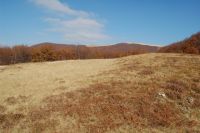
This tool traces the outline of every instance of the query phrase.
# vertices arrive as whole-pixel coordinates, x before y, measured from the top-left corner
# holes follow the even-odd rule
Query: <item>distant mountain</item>
[[[118,43],[118,44],[106,46],[103,47],[105,48],[112,49],[116,51],[134,51],[149,52],[155,52],[157,51],[159,47],[155,46],[143,45],[144,44],[129,43]]]
[[[83,59],[102,58],[114,58],[131,55],[146,53],[153,52],[158,52],[156,51],[160,48],[156,46],[142,45],[143,44],[130,43],[120,43],[112,45],[98,46],[81,45],[65,44],[60,44],[45,42],[46,43],[42,43],[31,46],[31,48],[36,50],[37,52],[37,49],[42,49],[42,47],[48,47],[54,51],[55,52],[63,53],[67,53],[71,55],[67,57],[69,57],[73,59]]]
[[[140,44],[132,43],[120,43],[112,45],[98,46],[91,46],[83,45],[67,44],[61,44],[45,42],[46,43],[42,43],[31,46],[33,48],[39,48],[45,46],[51,46],[52,48],[57,50],[69,48],[75,48],[79,47],[84,48],[91,50],[95,50],[107,52],[141,52],[146,53],[151,52],[155,52],[160,48],[157,46],[152,46]]]
[[[37,44],[31,46],[31,48],[38,48],[46,46],[49,46],[53,48],[54,49],[59,50],[65,48],[72,48],[76,47],[76,45],[70,44],[61,44],[46,42]]]
[[[188,38],[185,39],[185,40],[177,42],[167,46],[160,48],[159,52],[174,53],[183,53],[196,54],[200,54],[200,32],[198,33],[197,33]]]

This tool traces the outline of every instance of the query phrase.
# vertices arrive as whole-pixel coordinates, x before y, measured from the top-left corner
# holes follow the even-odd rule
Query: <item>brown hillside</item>
[[[176,43],[174,43],[168,46],[164,47],[159,50],[159,52],[176,53],[183,53],[196,54],[200,54],[200,32],[199,32],[184,40]]]

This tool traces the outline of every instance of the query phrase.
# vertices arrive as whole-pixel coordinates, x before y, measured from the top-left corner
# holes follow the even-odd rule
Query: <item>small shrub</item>
[[[8,105],[12,105],[17,104],[18,100],[17,102],[17,98],[13,97],[8,97],[4,102],[8,104]]]
[[[179,98],[179,100],[183,98],[184,94],[188,91],[188,86],[184,83],[180,81],[176,80],[171,80],[169,81],[168,81],[164,87],[166,92],[166,95],[170,98],[174,100],[178,100]]]
[[[0,105],[0,113],[4,113],[6,111],[6,107],[2,105]]]
[[[18,124],[19,121],[25,118],[25,115],[20,113],[15,114],[11,113],[9,114],[0,114],[0,128],[6,129],[10,129],[17,124]]]
[[[150,75],[154,73],[152,69],[150,68],[146,68],[144,69],[137,74],[141,75]]]

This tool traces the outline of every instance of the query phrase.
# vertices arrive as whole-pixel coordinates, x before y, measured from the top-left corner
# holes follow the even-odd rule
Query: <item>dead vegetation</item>
[[[23,103],[27,101],[29,97],[28,96],[24,96],[20,95],[17,97],[13,97],[15,96],[9,97],[3,101],[8,105],[14,105],[18,103]]]
[[[137,74],[141,75],[145,75],[144,76],[150,75],[154,73],[152,69],[153,68],[147,67],[145,68]]]
[[[6,111],[6,107],[2,105],[0,105],[0,113],[4,113]]]
[[[58,132],[89,132],[93,133],[114,132],[193,132],[200,132],[200,95],[199,91],[200,67],[200,60],[199,56],[195,56],[167,54],[150,54],[123,58],[114,61],[119,66],[115,70],[104,72],[95,79],[93,79],[93,84],[86,87],[80,87],[79,89],[72,91],[64,91],[68,87],[63,85],[59,90],[59,88],[55,89],[57,93],[44,97],[42,101],[36,105],[29,104],[17,108],[23,108],[22,113],[6,111],[6,108],[12,105],[13,101],[18,101],[19,105],[24,102],[22,99],[28,100],[24,96],[10,97],[5,100],[5,105],[0,106],[0,127],[3,131],[7,131],[34,132],[32,133],[45,132],[51,133]],[[60,82],[65,80],[57,80]]]

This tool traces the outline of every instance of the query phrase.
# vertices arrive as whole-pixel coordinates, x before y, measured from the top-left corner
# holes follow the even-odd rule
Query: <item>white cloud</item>
[[[83,30],[94,31],[98,32],[96,31],[100,32],[104,26],[104,25],[100,23],[93,19],[87,18],[77,18],[70,20],[63,20],[59,18],[46,18],[45,20],[50,23],[58,26],[62,25],[62,27],[64,27],[65,29],[72,30],[77,30],[75,31]]]
[[[53,28],[49,29],[49,31],[58,32],[60,32],[64,34],[65,39],[69,41],[84,42],[84,43],[91,42],[95,42],[99,40],[102,40],[110,38],[108,36],[103,34],[102,32],[102,28],[105,26],[95,20],[88,18],[78,18],[71,20],[64,20],[57,18],[47,18],[46,21],[47,21],[53,25]]]
[[[81,33],[71,34],[65,34],[65,36],[66,40],[70,41],[73,40],[77,40],[79,43],[80,41],[86,43],[88,42],[88,39],[90,43],[94,42],[94,44],[97,40],[101,40],[108,39],[109,37],[103,34],[99,33],[91,33],[87,32],[89,33],[83,32],[79,32]]]
[[[37,4],[37,5],[42,6],[49,10],[64,14],[67,18],[69,15],[71,19],[65,19],[61,18],[58,16],[47,18],[44,20],[53,26],[49,28],[48,31],[57,32],[59,32],[63,34],[63,36],[66,40],[72,42],[70,41],[82,42],[87,43],[96,42],[100,40],[104,40],[109,38],[108,36],[103,33],[104,29],[104,24],[94,18],[93,18],[91,14],[87,12],[73,9],[68,6],[66,2],[65,4],[62,3],[58,0],[30,0],[32,1]]]
[[[65,13],[69,15],[78,16],[83,16],[81,17],[88,16],[89,16],[89,13],[82,11],[72,9],[66,4],[61,3],[59,0],[31,0],[37,4],[37,5],[42,6],[48,9],[59,12]]]

